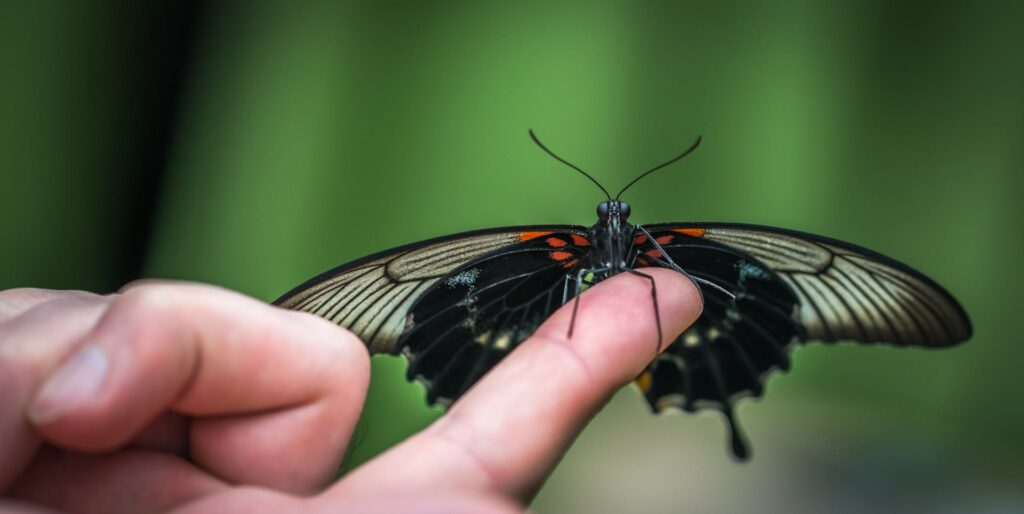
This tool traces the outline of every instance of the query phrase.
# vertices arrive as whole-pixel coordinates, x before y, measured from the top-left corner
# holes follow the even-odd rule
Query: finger
[[[4,498],[0,498],[0,512],[7,514],[58,514],[56,511],[37,505],[29,503],[10,501]]]
[[[188,449],[189,433],[191,425],[191,418],[177,413],[168,411],[163,413],[156,419],[137,433],[128,444],[129,448],[157,450],[183,457],[189,457]]]
[[[307,499],[250,487],[232,488],[210,476],[195,472],[188,463],[159,452],[132,450],[109,455],[81,455],[45,448],[27,471],[6,493],[10,497],[66,511],[115,513],[162,512],[177,508],[174,512],[185,513],[227,512],[268,513],[290,512],[325,513],[350,512],[364,514],[378,513],[509,514],[522,511],[503,498],[464,493],[389,494],[371,498],[364,497],[327,500],[323,498]]]
[[[496,495],[487,495],[462,492],[451,492],[441,493],[435,492],[412,494],[399,492],[375,497],[362,497],[348,498],[341,502],[336,499],[318,498],[309,502],[309,508],[302,512],[328,513],[347,512],[363,514],[389,514],[393,513],[414,514],[522,514],[524,509],[507,499]]]
[[[40,390],[28,414],[48,440],[72,449],[105,450],[124,444],[166,409],[197,417],[191,423],[191,455],[194,461],[231,482],[266,485],[299,492],[313,491],[332,478],[363,403],[369,371],[367,350],[355,336],[320,318],[276,308],[232,292],[208,286],[164,283],[131,288],[117,298],[78,351]]]
[[[140,450],[128,450],[106,455],[84,455],[45,447],[32,464],[5,493],[12,497],[69,512],[93,512],[114,513],[161,512],[196,499],[225,489],[226,485],[210,475],[196,471],[192,465],[176,457],[159,452]]]
[[[0,487],[0,491],[19,473],[32,457],[39,445],[39,438],[24,414],[35,390],[75,348],[83,336],[91,330],[109,303],[108,299],[97,296],[72,295],[59,299],[40,303],[0,326],[0,394],[4,395],[0,403]]]
[[[0,291],[0,323],[10,320],[38,305],[55,300],[71,297],[94,297],[99,296],[83,291],[62,291],[32,288],[17,288]]]
[[[210,495],[175,510],[175,514],[198,514],[228,512],[244,512],[250,514],[293,512],[308,514],[390,514],[394,513],[411,514],[521,514],[523,510],[504,498],[470,493],[432,493],[404,494],[400,492],[372,497],[334,498],[298,498],[263,489],[247,488],[237,488],[220,493]]]
[[[573,338],[566,338],[572,306],[567,304],[552,316],[537,332],[490,372],[432,426],[349,475],[327,494],[380,493],[396,484],[412,490],[480,490],[497,492],[523,501],[531,495],[585,424],[617,389],[637,376],[651,360],[651,345],[657,334],[649,281],[623,273],[597,285],[582,295]],[[656,280],[665,346],[696,319],[702,307],[696,287],[685,276],[668,270],[646,269]]]

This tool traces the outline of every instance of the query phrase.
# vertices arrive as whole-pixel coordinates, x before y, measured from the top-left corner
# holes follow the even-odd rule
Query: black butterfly
[[[665,223],[642,226],[629,224],[630,206],[617,198],[637,180],[684,157],[698,146],[700,139],[679,156],[640,175],[613,198],[593,177],[550,151],[530,132],[535,142],[555,158],[582,173],[605,192],[607,200],[598,205],[598,222],[591,227],[560,225],[495,228],[457,234],[402,246],[353,261],[316,276],[276,300],[277,305],[322,316],[358,334],[373,353],[403,354],[409,360],[407,376],[425,384],[428,402],[449,405],[534,331],[555,310],[578,295],[582,287],[624,271],[650,278],[635,266],[667,266],[690,276],[700,287],[705,304],[701,317],[649,365],[635,381],[656,413],[672,406],[690,412],[707,407],[722,411],[730,425],[732,453],[740,460],[750,454],[733,417],[732,406],[740,397],[761,397],[767,377],[776,370],[788,371],[793,347],[807,340],[873,342],[934,348],[955,345],[971,336],[969,318],[956,300],[939,285],[910,267],[872,251],[834,239],[770,227],[729,223]]]

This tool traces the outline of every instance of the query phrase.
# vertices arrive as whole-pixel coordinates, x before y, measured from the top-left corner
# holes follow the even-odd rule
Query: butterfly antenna
[[[678,161],[692,152],[701,144],[702,137],[698,136],[694,143],[682,153],[666,162],[659,165],[645,172],[626,185],[615,197],[617,201],[623,192],[624,192],[637,182],[648,175],[660,169],[670,165]]]
[[[574,169],[588,178],[604,192],[608,200],[611,201],[611,195],[600,183],[589,174],[580,168],[555,154],[554,152],[549,149],[541,142],[532,129],[529,129],[529,134],[533,141],[543,150],[551,156],[562,163]]]

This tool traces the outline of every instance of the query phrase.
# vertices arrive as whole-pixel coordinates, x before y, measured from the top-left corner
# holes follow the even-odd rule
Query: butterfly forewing
[[[533,226],[500,228],[470,232],[420,242],[389,250],[340,266],[311,279],[279,298],[275,303],[283,307],[313,313],[351,330],[365,342],[372,353],[398,353],[397,343],[406,326],[409,308],[440,279],[477,258],[546,234],[580,229],[566,226]]]
[[[971,335],[970,323],[961,306],[938,284],[910,267],[872,251],[844,242],[819,236],[769,227],[737,224],[706,223],[681,225],[653,225],[651,230],[686,230],[702,239],[720,242],[755,257],[781,276],[800,301],[799,319],[809,339],[828,341],[841,340],[935,347],[952,345],[963,341]]]

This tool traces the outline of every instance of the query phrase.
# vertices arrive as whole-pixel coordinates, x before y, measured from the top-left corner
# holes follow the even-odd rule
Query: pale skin
[[[652,343],[657,336],[648,280],[622,273],[593,287],[582,296],[573,336],[567,337],[571,305],[562,308],[433,424],[336,481],[336,473],[361,411],[369,380],[369,354],[356,336],[318,317],[277,308],[236,293],[207,285],[140,281],[111,296],[23,288],[0,293],[0,513],[65,511],[86,512],[381,512],[494,513],[521,512],[583,427],[618,389],[635,378],[652,358]],[[701,309],[700,297],[690,279],[668,269],[647,269],[657,282],[664,347],[696,319]]]

